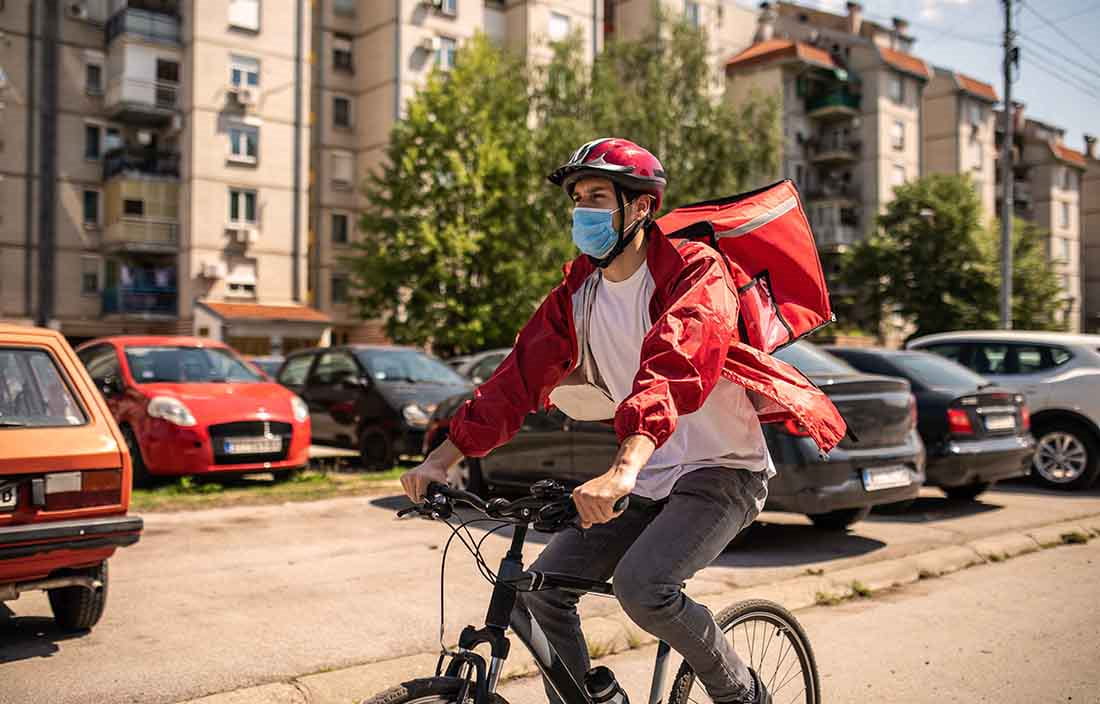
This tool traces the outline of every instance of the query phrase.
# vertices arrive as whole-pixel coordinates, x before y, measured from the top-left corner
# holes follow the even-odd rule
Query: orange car
[[[0,601],[17,599],[22,592],[46,589],[57,624],[67,630],[88,630],[100,619],[106,602],[108,580],[107,561],[117,548],[137,543],[144,523],[139,517],[127,516],[132,480],[131,462],[122,436],[106,404],[67,342],[57,331],[0,324]]]

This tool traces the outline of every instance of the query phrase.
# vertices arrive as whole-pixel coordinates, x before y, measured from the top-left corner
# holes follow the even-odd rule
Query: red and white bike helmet
[[[582,178],[594,176],[606,178],[625,190],[652,195],[655,200],[654,213],[659,211],[667,181],[664,169],[660,162],[651,152],[628,140],[619,138],[603,138],[589,142],[575,151],[569,160],[548,176],[550,182],[571,192],[573,184]]]

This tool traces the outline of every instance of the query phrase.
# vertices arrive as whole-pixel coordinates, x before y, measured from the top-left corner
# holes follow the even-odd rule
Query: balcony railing
[[[810,157],[813,161],[851,161],[858,158],[861,147],[861,141],[848,137],[828,136],[814,139],[808,144]]]
[[[105,105],[115,118],[132,118],[137,117],[152,123],[168,121],[178,108],[178,97],[179,85],[175,83],[121,77],[111,80],[107,87]]]
[[[158,251],[175,249],[179,244],[177,223],[134,218],[126,219],[107,225],[103,235],[103,244],[112,249],[128,249]]]
[[[181,42],[181,25],[178,17],[174,15],[133,8],[125,8],[114,14],[108,21],[106,27],[106,40],[108,44],[119,36],[125,34],[132,34],[150,40],[177,44]]]
[[[840,116],[849,116],[859,112],[860,104],[860,96],[841,91],[836,91],[807,98],[806,111],[810,117],[821,117],[833,115]]]
[[[124,147],[108,151],[104,156],[103,167],[103,179],[107,180],[121,173],[137,173],[145,175],[179,178],[180,153],[176,152]]]
[[[140,286],[106,288],[102,294],[102,314],[109,314],[174,316],[178,314],[177,303],[178,293],[175,288],[141,287]]]
[[[817,245],[824,249],[832,249],[850,246],[856,243],[859,235],[856,227],[844,225],[831,225],[813,226],[813,231]]]
[[[860,190],[857,185],[840,183],[830,180],[823,180],[822,184],[813,186],[806,191],[805,195],[806,201],[839,200],[845,200],[858,201],[861,196]]]

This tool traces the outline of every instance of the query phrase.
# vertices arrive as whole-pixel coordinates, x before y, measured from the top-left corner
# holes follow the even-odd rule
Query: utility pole
[[[1012,0],[1002,0],[1004,7],[1005,28],[1004,33],[1003,75],[1004,82],[1003,139],[1001,161],[1002,190],[1001,273],[1001,295],[1000,316],[1001,328],[1007,330],[1012,329],[1012,293],[1013,255],[1012,246],[1014,205],[1013,198],[1014,173],[1013,162],[1014,125],[1014,109],[1011,96],[1012,76],[1013,65],[1018,61],[1018,49],[1014,43],[1015,35],[1012,29]]]

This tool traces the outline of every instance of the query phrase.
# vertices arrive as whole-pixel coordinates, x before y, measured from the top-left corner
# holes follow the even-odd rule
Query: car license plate
[[[0,484],[0,511],[4,511],[13,510],[16,506],[18,495],[19,482],[12,482],[8,483]]]
[[[874,491],[907,486],[911,485],[911,475],[909,469],[902,465],[871,468],[862,469],[862,479],[866,491]]]
[[[993,416],[989,416],[984,419],[986,430],[991,431],[1003,431],[1016,429],[1016,420],[1014,416],[1010,415],[997,415]]]
[[[224,453],[229,454],[262,454],[279,452],[282,448],[282,440],[278,437],[234,437],[224,439]]]

